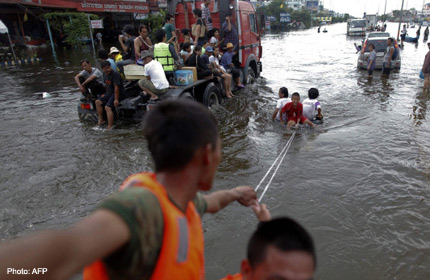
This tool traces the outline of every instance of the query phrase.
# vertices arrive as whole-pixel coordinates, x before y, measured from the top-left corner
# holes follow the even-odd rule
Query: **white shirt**
[[[221,66],[219,67],[223,70],[222,71],[226,72],[226,71],[223,66],[222,67],[219,63],[219,59],[213,55],[212,54],[209,58],[209,60],[210,64],[214,63],[219,66]]]
[[[320,102],[316,99],[312,99],[306,98],[303,102],[303,115],[310,120],[314,120],[316,116],[318,113],[318,109],[322,108],[321,107]]]
[[[218,44],[218,39],[217,38],[213,36],[212,38],[211,36],[210,43],[212,44],[216,44],[214,45]]]
[[[290,98],[280,98],[277,102],[276,108],[278,109],[278,113],[276,117],[277,120],[280,120],[280,116],[282,108],[288,103],[292,101],[291,100]]]
[[[160,89],[158,90],[169,88],[169,83],[166,77],[164,72],[163,67],[158,61],[154,60],[152,60],[152,61],[144,65],[144,75],[149,77],[155,88]]]

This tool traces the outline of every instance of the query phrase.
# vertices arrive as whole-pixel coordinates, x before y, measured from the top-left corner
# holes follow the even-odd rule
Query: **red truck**
[[[240,65],[241,75],[241,79],[243,83],[253,83],[256,77],[259,77],[262,70],[261,58],[262,54],[261,38],[256,10],[250,2],[237,0],[212,0],[209,6],[213,27],[218,28],[221,32],[221,27],[225,20],[227,14],[231,13],[234,22],[238,33],[238,39],[239,43],[238,52],[238,57]],[[196,21],[192,13],[193,8],[201,8],[203,1],[182,0],[182,1],[173,0],[168,2],[168,12],[175,16],[175,21],[176,29],[180,30],[184,28],[190,29]]]

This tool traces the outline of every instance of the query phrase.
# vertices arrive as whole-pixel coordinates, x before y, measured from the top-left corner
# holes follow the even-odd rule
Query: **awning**
[[[8,35],[8,37],[11,48],[15,62],[17,60],[16,57],[13,47],[12,42],[10,38],[10,36],[8,32],[8,29],[4,23],[0,20],[0,34],[7,33]]]
[[[0,20],[0,32],[1,34],[6,33],[8,33],[8,29],[4,23]]]

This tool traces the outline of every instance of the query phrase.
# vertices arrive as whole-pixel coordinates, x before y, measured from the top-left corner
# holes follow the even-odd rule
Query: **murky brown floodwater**
[[[276,35],[265,35],[263,42],[263,79],[214,111],[219,121],[223,144],[223,160],[217,175],[214,190],[228,188],[241,184],[257,185],[289,138],[282,127],[270,121],[279,86],[287,86],[290,92],[298,91],[304,98],[310,87],[319,87],[325,122],[319,130],[301,129],[296,136],[282,166],[264,198],[274,216],[287,215],[294,217],[309,229],[315,240],[318,254],[317,279],[430,279],[430,124],[426,116],[430,100],[430,94],[422,94],[422,81],[417,77],[427,48],[421,40],[418,46],[407,44],[402,52],[402,69],[385,80],[376,72],[372,81],[368,81],[366,72],[356,69],[356,56],[353,44],[361,39],[346,37],[346,23],[328,26],[328,33],[317,34],[316,29]],[[60,52],[58,61],[51,59],[48,49],[44,62],[36,66],[19,66],[0,69],[1,88],[0,101],[0,135],[2,164],[0,168],[0,239],[8,239],[37,230],[68,225],[85,216],[103,198],[117,189],[120,183],[131,173],[152,169],[150,159],[138,125],[121,124],[113,131],[102,131],[79,121],[76,106],[80,95],[72,79],[79,69],[78,62],[83,56],[91,57],[91,52]],[[245,255],[247,239],[257,223],[252,211],[236,204],[218,214],[204,218],[207,279],[216,279],[239,270],[241,260]],[[397,25],[389,23],[388,31],[396,35]],[[39,96],[45,91],[53,94],[53,98],[43,99]]]

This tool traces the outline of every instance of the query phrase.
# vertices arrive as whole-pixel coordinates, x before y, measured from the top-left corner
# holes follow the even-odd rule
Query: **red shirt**
[[[282,114],[287,114],[287,121],[292,120],[296,121],[301,119],[303,116],[303,105],[299,102],[295,108],[294,107],[292,102],[288,102],[282,109]]]

